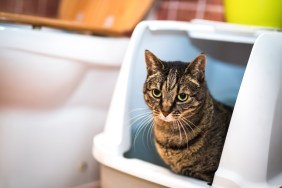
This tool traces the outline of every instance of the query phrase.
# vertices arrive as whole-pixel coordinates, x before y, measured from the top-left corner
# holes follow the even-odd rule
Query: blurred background
[[[26,15],[33,16],[33,18],[27,17],[24,22],[29,24],[35,24],[30,20],[36,18],[46,18],[63,21],[68,23],[46,23],[46,20],[36,20],[42,25],[54,27],[62,27],[63,24],[68,25],[68,29],[73,25],[86,27],[95,34],[117,35],[126,34],[131,34],[135,26],[142,20],[166,20],[189,21],[196,19],[200,19],[223,22],[239,23],[240,24],[271,27],[282,28],[282,1],[278,0],[251,0],[247,1],[241,0],[233,1],[235,0],[147,0],[139,1],[121,0],[117,1],[105,0],[85,0],[83,1],[75,0],[0,0],[0,12]],[[3,21],[9,20],[13,21],[23,22],[23,20],[19,21],[19,17],[3,15],[0,18]],[[82,28],[75,30],[86,30],[88,29]],[[106,29],[110,30],[105,32]]]
[[[159,20],[172,20],[189,21],[196,18],[203,19],[213,20],[218,21],[224,21],[224,15],[223,0],[156,0],[154,4],[153,16]],[[0,11],[13,13],[17,13],[30,15],[47,17],[54,18],[58,17],[59,13],[59,7],[61,2],[62,4],[64,0],[9,0],[0,0]]]
[[[15,13],[31,15],[38,16],[48,17],[52,18],[56,18],[58,13],[58,9],[60,1],[56,0],[39,0],[41,1],[35,0],[0,0],[0,11],[4,12]]]

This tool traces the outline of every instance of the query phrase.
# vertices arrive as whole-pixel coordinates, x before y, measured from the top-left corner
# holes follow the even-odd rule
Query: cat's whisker
[[[133,147],[135,151],[136,143],[137,139],[140,133],[143,128],[143,126],[139,126],[141,127],[138,127],[135,133],[133,141]]]
[[[152,143],[152,136],[153,130],[152,132],[154,122],[153,124],[153,117],[151,117],[150,120],[151,124],[150,122],[149,127],[147,133],[147,146],[149,149],[153,148]]]
[[[147,140],[146,144],[148,149],[151,149],[150,144],[152,144],[152,134],[153,122],[153,118],[151,117],[147,119],[146,128],[147,136],[146,134]]]
[[[134,146],[136,141],[136,140],[139,134],[142,130],[143,127],[146,127],[144,126],[145,122],[144,122],[147,118],[152,117],[152,112],[148,110],[146,111],[148,112],[144,112],[137,115],[129,119],[130,125],[130,127],[132,127],[136,125],[138,125],[138,127],[135,133],[133,144]],[[134,111],[142,110],[142,108],[137,108],[139,109],[134,109]]]
[[[188,143],[189,139],[187,133],[185,129],[185,126],[182,124],[186,122],[182,122],[181,119],[179,122],[181,127],[182,127],[184,133],[186,138],[187,148],[188,150]]]
[[[136,122],[137,123],[138,121],[142,121],[142,119],[148,116],[151,116],[152,114],[152,112],[150,111],[142,113],[141,113],[129,119],[130,125],[130,127],[134,126]]]
[[[136,142],[138,137],[142,130],[143,129],[147,126],[146,125],[142,123],[142,124],[139,125],[135,133],[133,141],[133,146],[135,149]]]
[[[147,118],[146,116],[146,120],[145,118],[143,123],[144,127],[143,125],[144,130],[142,136],[143,139],[145,137],[144,133],[145,134],[146,131],[147,133],[147,148],[148,146],[148,139],[149,141],[148,136],[149,129],[152,123],[152,119],[149,115]],[[145,141],[144,140],[144,139],[141,140]],[[144,142],[143,143],[144,145]]]
[[[185,119],[188,123],[192,125],[196,128],[201,132],[203,131],[191,121],[187,118],[184,117],[183,119]]]
[[[140,121],[138,125],[138,127],[135,133],[133,142],[133,146],[135,146],[136,142],[137,139],[139,135],[142,131],[143,130],[144,130],[142,136],[143,139],[144,137],[144,135],[146,131],[146,127],[152,124],[152,116],[150,115],[146,115],[148,116],[142,116],[142,117],[141,121],[139,118]]]
[[[179,142],[181,145],[182,140],[182,136],[181,129],[179,123],[179,121],[173,121],[174,124],[175,122],[178,128],[179,136],[180,139]]]
[[[182,118],[183,119],[179,119],[185,123],[185,125],[187,125],[193,133],[195,135],[196,135],[194,130],[191,126],[189,122],[191,122],[186,119]]]
[[[149,145],[150,143],[149,148],[152,152],[154,147],[153,130],[154,125],[155,127],[155,123],[152,116],[152,121],[149,128],[148,134],[149,140]]]
[[[152,141],[153,117],[158,115],[160,113],[156,110],[150,110],[149,108],[141,107],[140,108],[136,108],[129,112],[129,113],[134,114],[134,113],[138,114],[129,119],[130,125],[130,127],[137,126],[138,126],[134,134],[133,143],[134,148],[135,148],[138,137],[140,137],[141,132],[142,133],[141,137],[145,139],[141,139],[144,140],[146,140],[147,143],[147,147],[150,148],[149,144],[152,144],[151,139]],[[145,136],[145,133],[146,134],[148,135]],[[145,144],[145,142],[142,143]]]

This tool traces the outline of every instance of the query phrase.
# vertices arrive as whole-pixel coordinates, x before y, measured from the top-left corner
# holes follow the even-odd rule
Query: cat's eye
[[[182,102],[186,101],[188,99],[188,95],[184,93],[180,93],[179,95],[178,93],[177,99]]]
[[[156,98],[160,98],[161,96],[161,91],[157,89],[153,89],[152,91],[152,95]]]

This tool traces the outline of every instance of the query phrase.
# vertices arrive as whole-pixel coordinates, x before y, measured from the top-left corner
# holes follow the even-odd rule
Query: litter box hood
[[[281,151],[275,146],[278,138],[270,139],[271,135],[279,134],[274,129],[282,134],[282,130],[275,123],[279,117],[274,115],[282,106],[279,99],[281,78],[282,73],[279,69],[281,58],[282,33],[250,27],[219,24],[215,24],[162,21],[147,21],[139,24],[134,31],[124,60],[112,100],[104,132],[98,135],[94,139],[93,155],[102,165],[130,175],[159,186],[170,187],[210,187],[205,182],[175,174],[155,161],[156,157],[154,151],[145,147],[154,145],[146,142],[148,131],[143,132],[134,118],[139,117],[138,110],[146,108],[142,94],[142,87],[146,76],[144,60],[144,50],[148,49],[164,60],[174,60],[191,61],[198,53],[205,52],[208,58],[206,75],[207,81],[213,97],[231,106],[236,104],[220,165],[214,181],[213,187],[240,187],[258,185],[264,187],[282,185],[281,176],[281,168],[275,167],[276,163],[280,167],[282,163],[274,154],[266,154],[270,152],[278,152],[281,157]],[[265,77],[259,78],[259,70],[263,71],[263,67],[270,64],[274,66],[263,76],[270,75],[268,82],[276,83],[268,87],[265,98],[274,88],[275,95],[269,107],[265,102],[258,108],[263,110],[263,104],[273,111],[260,111],[258,114],[256,105],[263,96],[254,94],[263,89],[259,84],[249,83],[250,79],[260,81]],[[267,166],[254,168],[255,171],[264,170],[262,174],[250,176],[251,169],[245,173],[245,178],[236,179],[242,170],[248,166],[244,161],[250,161],[254,156],[250,152],[242,153],[246,151],[245,142],[248,148],[252,148],[252,145],[266,146],[263,150],[256,149],[250,151],[266,153],[263,159],[259,160],[262,164],[267,165],[267,155],[276,161],[270,163],[273,167]],[[261,120],[269,125],[267,135],[258,135],[255,130],[251,135],[247,133],[242,138],[238,136],[242,132],[256,129],[254,124],[240,122],[247,119],[249,113],[250,117],[258,116],[265,117],[272,117],[268,123],[264,121],[268,118]],[[232,151],[234,147],[234,141],[239,138],[242,145],[235,144],[236,150]],[[235,151],[241,158],[235,160],[232,155]],[[125,186],[127,180],[120,181],[121,187]],[[253,138],[263,141],[265,139],[264,145],[259,141],[255,143]],[[272,61],[262,62],[266,57]],[[251,101],[246,96],[253,97]],[[102,173],[102,186],[103,184],[103,171]],[[248,62],[246,73],[245,68]],[[253,110],[257,112],[252,114]]]

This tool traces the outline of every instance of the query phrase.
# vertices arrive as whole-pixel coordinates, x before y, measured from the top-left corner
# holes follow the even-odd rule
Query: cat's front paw
[[[182,174],[186,176],[188,176],[198,179],[203,180],[209,183],[208,184],[208,185],[212,185],[214,174],[206,174],[201,172],[197,172],[192,170],[192,171],[187,169],[183,169],[185,170],[182,170]]]

